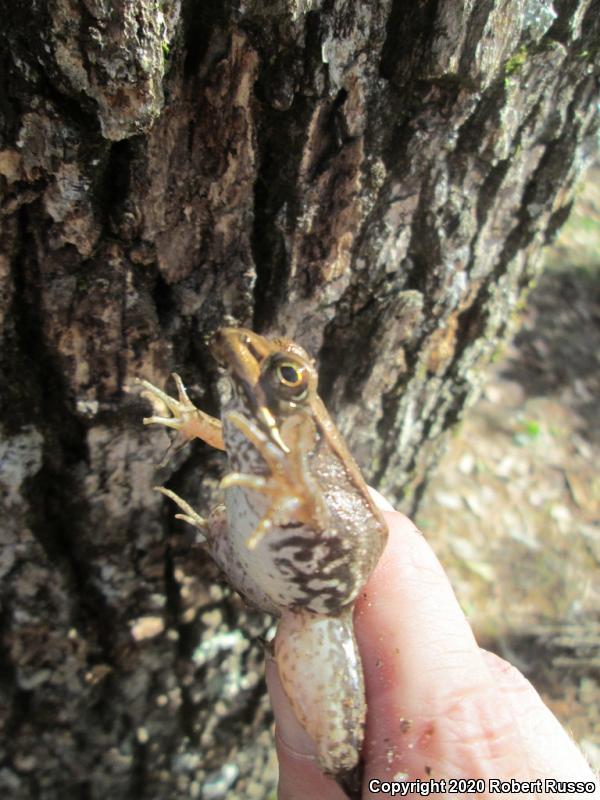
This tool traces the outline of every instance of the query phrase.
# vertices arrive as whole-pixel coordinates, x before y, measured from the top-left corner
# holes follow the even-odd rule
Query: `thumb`
[[[266,678],[275,720],[276,728],[275,740],[279,764],[279,785],[278,796],[279,800],[304,800],[312,796],[328,800],[345,800],[346,796],[334,781],[326,777],[319,768],[316,758],[316,748],[312,740],[304,730],[296,718],[280,682],[275,661],[272,657],[267,657],[266,668]]]

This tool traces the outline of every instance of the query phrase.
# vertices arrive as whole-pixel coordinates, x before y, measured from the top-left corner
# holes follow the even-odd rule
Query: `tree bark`
[[[222,458],[202,445],[177,454],[162,472],[156,469],[168,437],[140,425],[146,408],[132,385],[137,375],[162,385],[177,370],[202,408],[216,414],[215,369],[204,345],[219,325],[238,324],[296,339],[319,359],[322,395],[369,480],[411,511],[448,430],[476,394],[481,370],[502,337],[537,269],[539,250],[567,216],[574,182],[592,149],[597,128],[599,0],[375,0],[285,0],[214,3],[143,0],[57,0],[14,4],[3,0],[0,172],[3,195],[0,312],[2,394],[0,574],[1,578],[0,795],[15,798],[268,798],[275,782],[259,640],[271,623],[220,587],[215,569],[151,487],[165,481],[202,511],[216,499]]]

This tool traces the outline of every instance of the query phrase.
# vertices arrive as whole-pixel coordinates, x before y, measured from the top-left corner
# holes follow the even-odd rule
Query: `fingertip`
[[[395,511],[394,506],[377,490],[371,487],[368,487],[370,493],[378,508],[384,511]]]

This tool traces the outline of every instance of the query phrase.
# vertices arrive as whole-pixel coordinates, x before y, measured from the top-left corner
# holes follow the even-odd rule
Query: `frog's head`
[[[246,413],[255,418],[274,442],[285,451],[288,451],[279,432],[281,422],[284,418],[309,408],[316,395],[317,375],[313,362],[302,348],[289,340],[278,338],[269,340],[247,329],[241,328],[221,328],[216,332],[211,348],[214,357],[227,372],[239,402],[245,406]]]

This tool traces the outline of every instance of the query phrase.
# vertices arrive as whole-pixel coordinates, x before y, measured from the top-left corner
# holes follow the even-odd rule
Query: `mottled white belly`
[[[334,540],[332,533],[328,531],[318,533],[304,526],[284,528],[271,528],[253,549],[248,549],[247,542],[268,509],[269,500],[258,493],[239,487],[232,487],[226,490],[226,503],[228,519],[228,534],[232,548],[239,561],[238,567],[263,591],[278,608],[290,608],[303,606],[320,613],[332,613],[327,599],[347,591],[344,563],[348,556],[340,554],[335,559],[335,551],[339,546]]]

